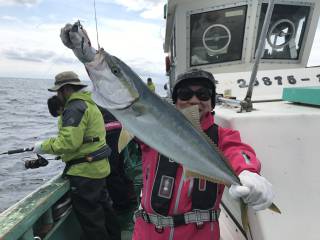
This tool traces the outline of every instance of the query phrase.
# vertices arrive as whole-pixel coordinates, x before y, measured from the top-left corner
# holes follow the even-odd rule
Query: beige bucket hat
[[[48,89],[48,91],[55,92],[59,90],[62,86],[69,85],[74,85],[78,86],[87,87],[87,85],[83,84],[80,80],[77,74],[72,71],[67,71],[59,73],[55,77],[55,82],[53,87]]]

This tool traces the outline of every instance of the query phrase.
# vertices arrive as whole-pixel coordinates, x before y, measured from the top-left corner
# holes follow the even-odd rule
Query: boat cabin
[[[282,215],[267,210],[256,212],[249,210],[250,232],[245,232],[241,225],[240,209],[238,203],[230,198],[226,190],[224,194],[220,219],[221,239],[241,239],[270,240],[285,239],[298,240],[302,239],[315,240],[319,239],[318,223],[320,195],[319,187],[320,177],[318,170],[320,166],[318,144],[320,133],[320,67],[307,67],[318,23],[320,11],[320,0],[277,0],[273,1],[257,0],[196,0],[169,0],[165,7],[166,31],[164,50],[167,54],[166,69],[172,91],[177,75],[191,68],[198,68],[212,72],[217,83],[217,93],[222,94],[224,98],[242,101],[247,95],[250,78],[253,84],[252,101],[253,107],[252,111],[241,111],[241,107],[223,101],[215,109],[215,122],[223,127],[240,130],[242,140],[253,147],[262,164],[261,174],[272,183],[276,196],[273,202],[281,209]],[[257,53],[261,46],[261,57]],[[265,19],[267,23],[263,29]],[[255,69],[257,74],[253,75]]]
[[[249,82],[250,76],[255,60],[255,53],[260,40],[261,32],[269,1],[248,0],[244,1],[228,0],[215,1],[201,0],[196,1],[186,0],[170,0],[165,8],[166,26],[166,32],[164,50],[168,55],[166,68],[171,88],[177,75],[190,68],[199,68],[213,72],[216,79],[219,93],[226,93],[235,97],[244,97]],[[274,6],[270,22],[264,43],[265,44],[259,66],[259,72],[254,91],[259,91],[259,94],[253,94],[253,99],[276,99],[281,98],[282,88],[286,86],[294,87],[299,86],[313,86],[320,78],[317,74],[310,74],[298,70],[296,74],[284,74],[275,70],[305,68],[307,65],[317,26],[320,12],[320,2],[313,0],[303,1],[299,0],[291,1],[274,1]],[[263,74],[263,70],[273,70]]]

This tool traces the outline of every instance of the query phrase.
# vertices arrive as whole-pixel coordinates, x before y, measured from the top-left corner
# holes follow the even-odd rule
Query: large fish
[[[124,127],[141,140],[164,155],[183,165],[184,169],[188,170],[189,175],[204,178],[216,182],[222,183],[228,186],[235,184],[241,185],[240,179],[236,175],[221,152],[201,130],[199,122],[199,116],[193,111],[186,110],[184,114],[149,90],[138,75],[128,66],[118,58],[111,55],[102,49],[96,50],[91,47],[91,44],[86,32],[78,22],[73,25],[67,24],[61,31],[61,38],[63,42],[67,47],[71,48],[80,61],[84,63],[89,76],[93,84],[93,97],[95,102],[99,105],[106,108],[122,123]],[[250,227],[248,219],[247,206],[240,198],[242,224],[246,232]],[[269,209],[277,213],[281,213],[279,209],[273,202]],[[185,117],[189,115],[189,120]]]
[[[101,48],[97,51],[92,48],[88,35],[79,22],[73,25],[69,24],[62,28],[60,37],[65,45],[73,50],[74,53],[85,66],[89,76],[93,84],[93,97],[95,102],[99,105],[106,108],[122,123],[124,127],[141,140],[164,155],[183,165],[184,169],[188,169],[191,176],[196,176],[227,185],[236,184],[241,185],[240,179],[235,174],[228,162],[220,151],[200,129],[199,116],[194,117],[194,111],[185,111],[184,114],[149,90],[138,75],[128,66],[118,58],[109,54]],[[245,229],[249,226],[247,214],[247,206],[241,201],[242,222]],[[280,213],[280,209],[273,203],[268,209]],[[189,115],[189,120],[185,117]]]
[[[181,164],[186,168],[193,172],[227,185],[236,184],[240,184],[240,180],[234,173],[232,169],[222,156],[212,145],[202,132],[196,130],[183,114],[174,107],[149,90],[146,85],[134,71],[117,57],[111,55],[102,49],[100,49],[96,52],[90,45],[89,39],[86,33],[79,23],[75,23],[74,25],[68,24],[61,30],[61,39],[66,46],[72,49],[80,61],[84,63],[90,78],[93,84],[93,99],[99,105],[108,109],[123,125],[128,131],[144,142],[164,155]]]

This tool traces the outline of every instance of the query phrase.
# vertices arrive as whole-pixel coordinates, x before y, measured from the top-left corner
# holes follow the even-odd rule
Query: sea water
[[[57,131],[57,119],[51,116],[48,111],[47,104],[47,99],[54,94],[46,89],[52,86],[54,81],[51,79],[32,79],[10,78],[0,78],[0,153],[15,149],[33,147],[34,143],[56,135]],[[63,171],[64,165],[61,161],[51,160],[47,166],[36,169],[26,169],[24,165],[24,161],[36,158],[36,155],[30,152],[10,155],[0,155],[0,212],[2,212],[53,177]],[[53,156],[47,155],[43,155],[47,158],[53,158]]]
[[[57,119],[51,116],[48,111],[47,104],[47,99],[55,94],[47,90],[53,86],[53,79],[35,79],[13,78],[0,78],[0,153],[6,152],[10,150],[33,147],[35,142],[44,140],[57,134]],[[49,161],[47,166],[36,169],[26,169],[24,165],[24,161],[36,158],[36,155],[31,152],[9,155],[0,155],[0,213],[26,196],[56,175],[61,174],[64,168],[64,163],[58,160]],[[166,93],[160,84],[156,84],[156,92],[161,96],[165,96]],[[91,82],[87,81],[88,89],[90,90],[91,86]],[[55,156],[49,155],[42,155],[47,158],[52,158]]]

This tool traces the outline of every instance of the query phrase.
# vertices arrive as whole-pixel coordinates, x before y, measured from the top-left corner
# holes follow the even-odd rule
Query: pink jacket
[[[156,232],[153,224],[147,223],[141,218],[137,218],[134,228],[133,240],[156,240],[165,239],[182,240],[195,239],[200,240],[208,239],[219,240],[220,236],[219,227],[219,222],[206,222],[200,230],[193,224],[184,225],[173,228],[169,227],[164,228],[164,231],[160,233]],[[248,170],[254,172],[259,173],[260,169],[260,161],[256,158],[254,150],[249,146],[241,142],[240,135],[238,131],[220,127],[218,129],[219,141],[218,146],[229,160],[231,165],[237,174],[244,170]],[[141,203],[144,210],[148,213],[154,213],[151,207],[151,194],[157,166],[158,152],[144,144],[141,143],[142,157],[143,185]],[[170,203],[169,212],[168,216],[185,213],[191,211],[191,202],[189,185],[192,180],[191,179],[185,180],[182,179],[183,170],[182,166],[179,166],[177,172],[173,192],[173,196]],[[214,124],[214,117],[209,113],[201,123],[202,129],[205,130]],[[218,185],[218,193],[215,204],[214,209],[219,209],[219,207],[224,189],[224,185]],[[246,154],[250,160],[250,165],[247,164],[243,154]]]

